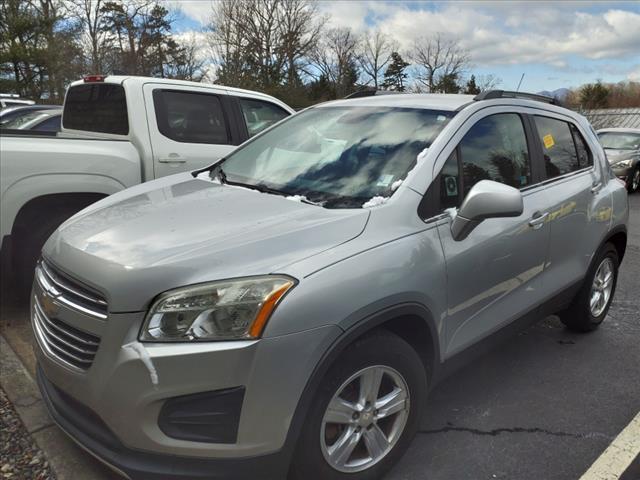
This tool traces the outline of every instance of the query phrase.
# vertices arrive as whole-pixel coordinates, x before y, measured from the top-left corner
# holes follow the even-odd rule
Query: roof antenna
[[[517,87],[516,92],[520,91],[519,90],[525,75],[525,73],[523,73]]]

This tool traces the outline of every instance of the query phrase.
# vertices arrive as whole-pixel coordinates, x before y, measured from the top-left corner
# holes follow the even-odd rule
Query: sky
[[[339,27],[349,27],[360,32],[379,29],[394,38],[400,46],[401,54],[409,50],[416,39],[438,33],[457,39],[470,53],[473,64],[468,74],[485,75],[492,74],[501,79],[500,88],[515,89],[523,73],[522,91],[537,91],[575,87],[600,80],[607,83],[632,80],[640,81],[640,1],[616,2],[539,1],[535,2],[479,1],[435,2],[395,1],[343,1],[318,1],[320,10],[329,16],[329,25]],[[211,0],[168,0],[169,5],[180,11],[174,29],[183,35],[201,31],[208,22],[211,10]]]

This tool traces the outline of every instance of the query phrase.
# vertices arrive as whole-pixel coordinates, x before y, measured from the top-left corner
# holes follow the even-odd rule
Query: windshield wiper
[[[222,164],[226,161],[226,157],[222,157],[214,163],[205,167],[191,172],[191,175],[195,178],[201,173],[207,172],[207,171],[211,172],[217,168],[220,172]],[[217,175],[220,179],[223,184],[225,182],[226,176],[223,171],[222,176],[219,174]]]
[[[285,191],[272,188],[260,183],[258,184],[254,184],[227,180],[224,172],[220,172],[224,176],[224,180],[221,179],[222,183],[233,186],[238,186],[258,191],[264,193],[287,197],[297,197],[296,199],[303,203],[323,207],[325,202],[315,202],[308,199],[302,195],[292,194]]]

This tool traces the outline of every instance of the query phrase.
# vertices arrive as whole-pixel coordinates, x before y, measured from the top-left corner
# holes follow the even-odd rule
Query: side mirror
[[[453,239],[457,241],[464,240],[484,219],[502,217],[516,217],[521,215],[523,211],[523,201],[521,193],[518,189],[495,181],[483,180],[473,186],[467,195],[451,224],[451,231]]]

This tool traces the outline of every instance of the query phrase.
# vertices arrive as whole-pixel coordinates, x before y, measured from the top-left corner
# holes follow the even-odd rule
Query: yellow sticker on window
[[[553,136],[550,134],[548,134],[543,137],[543,142],[546,149],[549,149],[555,145],[555,142]]]

